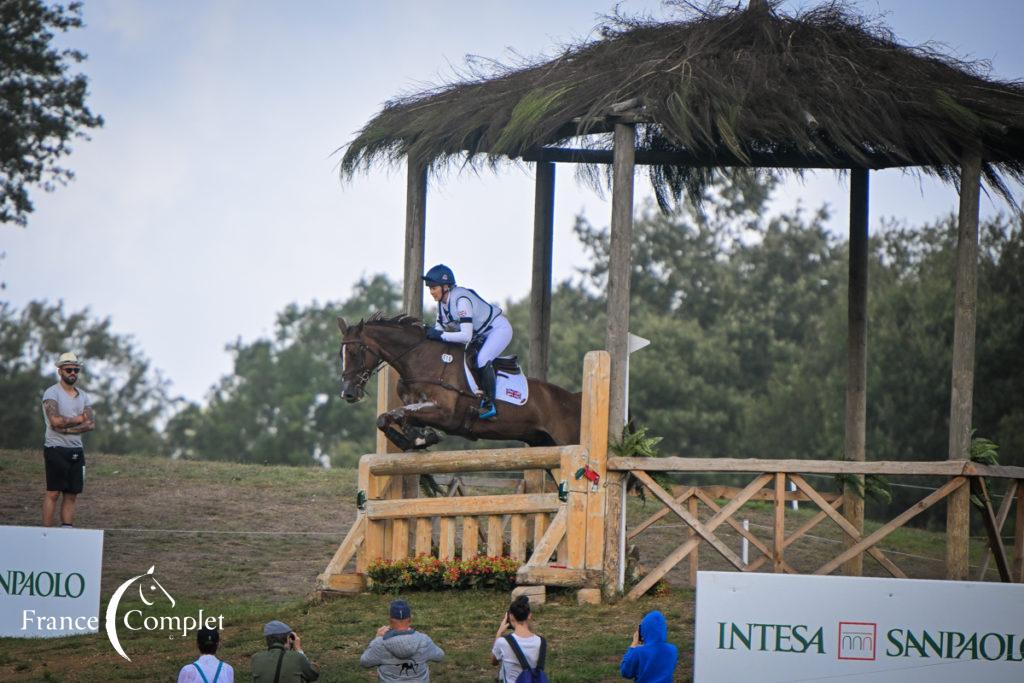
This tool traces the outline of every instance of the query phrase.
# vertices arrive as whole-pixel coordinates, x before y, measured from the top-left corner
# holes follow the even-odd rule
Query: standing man
[[[390,603],[389,610],[389,624],[382,626],[378,629],[374,638],[360,657],[360,665],[366,668],[377,667],[378,679],[383,682],[408,683],[429,683],[430,678],[428,666],[430,661],[439,662],[444,658],[444,651],[435,644],[429,636],[413,629],[411,625],[412,619],[411,608],[405,600],[398,599]]]
[[[85,458],[81,434],[91,431],[96,427],[91,399],[88,394],[75,386],[82,371],[82,365],[74,353],[67,352],[60,355],[57,364],[60,381],[47,389],[43,394],[42,403],[45,426],[44,455],[46,479],[46,489],[43,502],[43,526],[53,526],[58,497],[64,494],[60,509],[61,527],[73,527],[77,495],[83,490],[85,475]]]
[[[265,651],[255,653],[251,658],[252,678],[255,683],[295,683],[317,681],[320,675],[319,669],[312,665],[303,651],[300,637],[286,624],[276,619],[265,624],[263,631],[267,647]]]

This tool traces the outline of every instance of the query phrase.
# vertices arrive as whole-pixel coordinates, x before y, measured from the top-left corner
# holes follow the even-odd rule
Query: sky
[[[382,272],[399,282],[403,271],[405,168],[375,170],[344,184],[338,179],[336,154],[388,99],[452,79],[468,54],[508,61],[514,52],[535,57],[565,43],[589,37],[612,0],[425,2],[403,0],[287,3],[251,0],[184,0],[170,4],[137,0],[85,0],[85,27],[62,39],[89,54],[81,69],[90,79],[89,107],[106,119],[63,163],[77,174],[76,181],[54,193],[33,192],[36,207],[27,228],[0,226],[2,297],[19,307],[34,299],[63,300],[67,311],[88,307],[94,316],[111,318],[114,332],[131,335],[143,353],[172,381],[172,392],[198,402],[233,363],[225,345],[239,338],[247,342],[272,333],[276,314],[288,304],[344,300],[360,277]],[[497,171],[455,173],[430,183],[427,202],[426,262],[450,264],[460,279],[496,302],[526,296],[530,287],[534,179],[529,169],[509,165]],[[883,18],[904,44],[940,43],[957,56],[991,61],[993,77],[1024,78],[1024,4],[1017,0],[855,0],[857,9]],[[895,170],[871,174],[871,230],[885,217],[919,224],[957,210],[953,188]],[[574,217],[582,213],[594,225],[608,225],[611,204],[574,180],[571,165],[556,170],[554,281],[573,276],[586,260],[571,234]],[[787,181],[772,205],[777,211],[830,205],[833,231],[845,235],[848,185],[829,171]],[[618,4],[623,13],[669,17],[673,11],[654,0],[627,0]],[[984,216],[1008,208],[998,199],[982,198]],[[638,173],[637,206],[651,197],[642,172]],[[812,4],[792,1],[782,6],[790,11]],[[500,235],[501,254],[487,252]]]

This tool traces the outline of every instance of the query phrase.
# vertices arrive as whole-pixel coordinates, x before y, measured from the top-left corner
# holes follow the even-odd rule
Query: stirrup
[[[482,401],[479,410],[479,418],[484,420],[494,418],[497,414],[496,406],[492,400]]]

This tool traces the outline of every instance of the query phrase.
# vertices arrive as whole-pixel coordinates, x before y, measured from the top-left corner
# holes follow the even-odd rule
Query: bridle
[[[341,341],[342,351],[346,345],[357,345],[360,352],[368,352],[375,358],[375,362],[371,365],[366,365],[356,376],[357,386],[361,389],[365,386],[371,377],[386,363],[395,363],[425,341],[426,337],[416,342],[394,357],[390,360],[385,359],[383,356],[370,347],[361,339],[347,340]]]

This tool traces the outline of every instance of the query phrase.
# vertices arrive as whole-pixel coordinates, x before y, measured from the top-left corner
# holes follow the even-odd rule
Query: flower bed
[[[367,570],[367,575],[372,581],[372,591],[380,593],[390,593],[407,590],[477,589],[481,588],[508,591],[515,586],[517,569],[522,565],[520,561],[507,556],[491,557],[481,555],[468,560],[443,560],[427,555],[422,555],[398,560],[378,560],[371,563]]]

